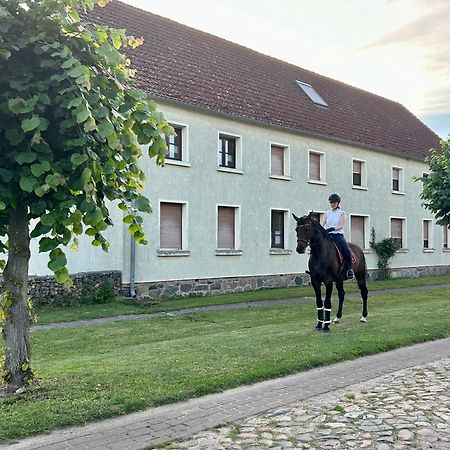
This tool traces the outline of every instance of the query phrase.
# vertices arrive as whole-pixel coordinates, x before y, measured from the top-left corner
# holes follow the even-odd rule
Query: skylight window
[[[296,80],[296,81],[299,86],[315,104],[322,106],[327,107],[328,105],[325,101],[310,84],[300,81]]]

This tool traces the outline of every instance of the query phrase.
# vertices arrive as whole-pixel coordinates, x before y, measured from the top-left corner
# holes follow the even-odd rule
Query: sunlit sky
[[[239,44],[304,68],[399,102],[405,106],[445,140],[450,135],[450,0],[280,0],[274,1],[258,0],[162,0],[157,2],[146,0],[121,0],[132,5]]]

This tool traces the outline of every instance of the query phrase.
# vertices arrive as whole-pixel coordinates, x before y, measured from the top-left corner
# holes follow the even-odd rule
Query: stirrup
[[[350,280],[354,279],[354,273],[352,269],[349,269],[347,272],[347,279]]]

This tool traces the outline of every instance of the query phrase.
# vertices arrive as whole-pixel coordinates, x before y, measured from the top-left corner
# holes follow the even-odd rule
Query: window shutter
[[[283,176],[284,174],[284,148],[276,146],[272,146],[271,149],[271,174],[274,175]]]
[[[403,246],[402,237],[402,219],[391,219],[391,237],[395,240],[397,244],[401,247]]]
[[[358,216],[351,216],[351,242],[357,245],[363,249],[365,244],[364,223],[364,217]]]
[[[160,220],[160,248],[177,249],[182,249],[182,205],[175,203],[161,203],[160,212],[161,215]]]
[[[218,207],[218,248],[229,249],[235,249],[235,208],[231,207]]]
[[[318,154],[310,153],[309,156],[309,179],[314,180],[320,181],[320,155]]]

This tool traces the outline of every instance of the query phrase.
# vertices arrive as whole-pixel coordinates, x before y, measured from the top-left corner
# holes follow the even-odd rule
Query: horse
[[[338,271],[341,265],[337,249],[326,231],[317,220],[311,217],[312,213],[300,218],[292,214],[296,222],[297,245],[296,250],[299,254],[304,254],[308,245],[311,250],[308,266],[312,286],[315,292],[317,312],[317,321],[316,330],[328,332],[331,321],[331,297],[334,281],[338,292],[339,304],[336,317],[332,323],[340,323],[341,319],[345,294],[343,283],[347,278],[346,271]],[[367,322],[367,306],[368,290],[366,284],[366,262],[363,252],[360,247],[352,243],[348,243],[351,251],[356,260],[352,265],[354,273],[362,299],[362,309],[361,322]],[[326,292],[324,303],[322,299],[321,286],[322,282],[325,286]]]

